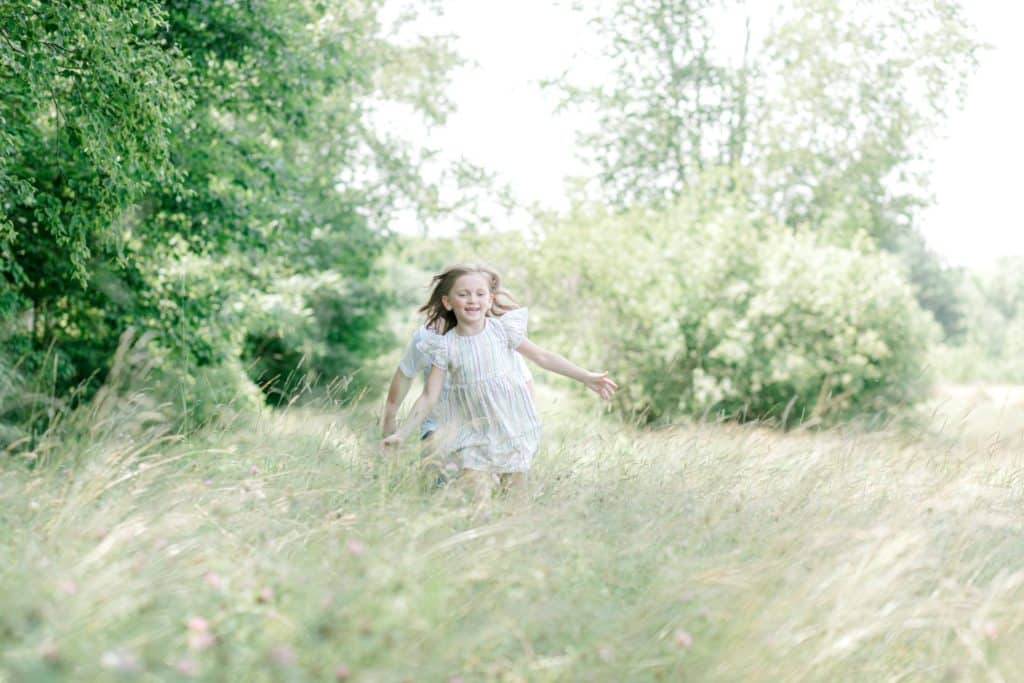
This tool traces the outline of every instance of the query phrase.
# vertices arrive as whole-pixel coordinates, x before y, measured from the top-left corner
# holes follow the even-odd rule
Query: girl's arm
[[[539,347],[528,339],[524,339],[516,349],[521,354],[542,368],[581,382],[604,399],[609,399],[614,395],[617,385],[613,380],[609,378],[607,372],[595,373],[581,368],[558,354]]]
[[[396,415],[412,384],[412,379],[406,376],[401,369],[396,369],[389,388],[382,419],[382,438],[396,432]]]
[[[412,429],[420,425],[429,414],[437,403],[443,387],[446,371],[434,365],[427,379],[423,392],[414,405],[411,412],[401,427],[394,433],[383,439],[382,446],[386,447],[398,445],[407,438]]]

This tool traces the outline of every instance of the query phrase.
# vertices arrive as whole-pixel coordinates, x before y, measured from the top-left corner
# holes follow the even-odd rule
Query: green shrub
[[[258,411],[264,403],[258,387],[249,379],[241,362],[236,358],[228,358],[214,364],[198,365],[175,351],[162,346],[160,336],[150,331],[137,336],[134,329],[129,329],[121,337],[116,351],[110,362],[111,368],[102,385],[90,400],[75,411],[78,421],[86,420],[94,430],[100,422],[121,425],[133,424],[140,429],[155,429],[161,432],[188,433],[211,423],[229,420],[238,414]]]
[[[256,296],[245,305],[249,322],[243,352],[249,375],[262,389],[273,404],[285,403],[299,391],[315,385],[328,386],[342,378],[350,379],[371,355],[378,354],[381,348],[394,345],[389,332],[381,325],[393,295],[373,281],[358,281],[331,270],[308,276],[293,276],[279,283],[270,292]]]
[[[55,395],[54,388],[55,377],[59,374],[59,359],[55,353],[33,356],[27,353],[20,339],[0,333],[0,345],[4,346],[0,354],[0,453],[8,454],[31,449],[52,420],[67,411],[72,395],[66,399]]]
[[[21,398],[24,385],[23,380],[14,363],[3,354],[0,354],[0,452],[23,440],[27,435],[21,414],[23,405]]]
[[[239,413],[258,411],[264,400],[259,389],[250,379],[239,361],[233,359],[216,366],[191,367],[185,370],[171,366],[162,368],[155,373],[147,388],[164,405],[168,406],[178,429],[187,432]]]
[[[683,203],[669,212],[579,216],[549,229],[535,252],[530,281],[546,283],[530,292],[530,299],[545,303],[533,316],[534,326],[570,357],[608,369],[623,387],[616,401],[624,413],[650,421],[685,414],[721,414],[738,419],[770,419],[789,424],[884,412],[922,396],[926,386],[924,351],[938,331],[932,318],[920,310],[895,258],[878,252],[866,243],[853,249],[817,243],[812,235],[770,225],[738,208],[722,204],[709,209]]]

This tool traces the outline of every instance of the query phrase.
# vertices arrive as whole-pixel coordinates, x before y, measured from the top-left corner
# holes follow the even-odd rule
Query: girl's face
[[[449,293],[442,297],[442,303],[446,310],[453,311],[460,324],[475,323],[482,320],[490,309],[493,302],[493,296],[490,290],[488,280],[483,274],[474,272],[465,274],[457,278]]]

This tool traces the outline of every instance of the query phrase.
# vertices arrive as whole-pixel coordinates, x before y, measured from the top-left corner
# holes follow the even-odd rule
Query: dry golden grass
[[[601,416],[597,408],[544,392],[545,438],[525,503],[499,498],[481,513],[452,491],[435,491],[421,475],[414,447],[385,460],[376,453],[372,421],[365,411],[303,408],[240,418],[185,440],[162,434],[152,406],[111,401],[40,452],[33,470],[21,459],[0,469],[0,680],[463,681],[841,681],[1024,680],[1024,505],[1024,404],[1019,390],[946,388],[918,421],[872,432],[851,428],[781,433],[758,426],[699,424],[642,432]]]

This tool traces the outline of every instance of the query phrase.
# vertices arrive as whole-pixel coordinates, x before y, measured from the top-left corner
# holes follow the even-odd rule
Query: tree
[[[269,334],[258,302],[282,282],[300,274],[330,286],[304,292],[299,312],[342,320],[323,297],[360,297],[348,308],[371,312],[324,332],[324,343],[341,345],[330,353],[352,365],[372,342],[387,291],[353,291],[352,283],[366,279],[387,232],[386,223],[396,205],[419,205],[430,192],[417,167],[426,154],[381,130],[373,114],[384,102],[399,102],[421,114],[427,126],[442,120],[449,108],[440,85],[455,59],[442,36],[403,46],[393,41],[381,15],[382,1],[253,0],[246,3],[174,0],[3,0],[0,4],[0,182],[4,204],[0,205],[0,311],[7,343],[21,347],[35,360],[55,348],[59,371],[58,394],[85,380],[100,380],[121,332],[130,325],[156,332],[159,346],[189,367],[237,360],[252,325]]]
[[[945,340],[956,341],[962,339],[965,332],[965,311],[967,305],[962,292],[965,275],[963,269],[946,265],[935,251],[928,246],[918,230],[910,230],[898,238],[895,244],[887,246],[888,250],[896,254],[906,269],[906,277],[914,288],[919,304],[932,314],[941,327]]]
[[[758,76],[748,154],[765,207],[788,224],[817,226],[845,240],[863,230],[884,247],[891,247],[912,227],[916,211],[927,202],[926,144],[963,98],[968,77],[976,65],[977,42],[957,0],[851,2],[847,0],[795,0],[781,12],[780,23],[768,35],[756,59]]]
[[[188,109],[190,102],[183,85],[186,64],[178,51],[157,41],[162,14],[152,2],[98,1],[85,8],[79,2],[26,0],[0,3],[0,120],[3,124],[0,153],[0,246],[3,258],[0,264],[8,313],[20,304],[28,304],[37,342],[44,346],[50,341],[59,302],[81,291],[96,261],[116,261],[121,245],[121,230],[134,205],[156,187],[174,187],[181,180],[172,162],[169,129]]]
[[[1024,257],[1002,257],[987,268],[964,272],[960,282],[961,298],[965,301],[961,331],[950,343],[935,350],[935,360],[946,380],[962,382],[1024,383],[1024,272]]]
[[[591,21],[605,41],[604,58],[613,66],[612,83],[584,87],[563,83],[566,105],[592,106],[598,116],[592,130],[581,135],[580,142],[586,156],[598,169],[598,181],[607,200],[621,208],[670,202],[698,179],[705,168],[729,162],[728,155],[737,145],[743,122],[731,120],[739,105],[735,96],[743,89],[736,72],[721,62],[716,50],[712,11],[723,4],[718,0],[686,0],[670,3],[641,0],[621,0],[607,16],[597,16]]]
[[[948,335],[957,333],[956,279],[923,244],[914,224],[919,209],[928,202],[925,144],[962,98],[979,47],[955,0],[896,0],[861,2],[850,0],[781,0],[765,15],[765,5],[731,0],[617,0],[608,14],[594,19],[605,46],[603,55],[611,67],[611,84],[582,88],[562,79],[566,106],[593,107],[598,116],[593,130],[581,136],[581,147],[597,169],[596,184],[601,198],[620,210],[636,206],[665,206],[697,187],[707,196],[728,192],[739,202],[784,225],[812,230],[830,244],[851,245],[865,232],[878,246],[903,256],[919,300],[941,322]],[[728,36],[743,36],[730,50]]]
[[[598,115],[593,129],[581,136],[581,145],[596,167],[603,198],[619,207],[667,203],[708,178],[707,170],[724,169],[727,189],[741,188],[757,205],[788,225],[806,225],[834,233],[847,244],[861,229],[883,244],[911,224],[914,210],[926,199],[921,168],[925,142],[963,95],[967,76],[975,65],[978,45],[954,0],[853,2],[849,0],[789,0],[778,3],[770,19],[754,13],[765,6],[731,0],[691,0],[669,3],[652,0],[618,0],[612,11],[593,20],[605,44],[603,56],[611,68],[611,84],[584,88],[563,77],[564,106],[593,107]],[[730,53],[724,36],[743,35]]]

